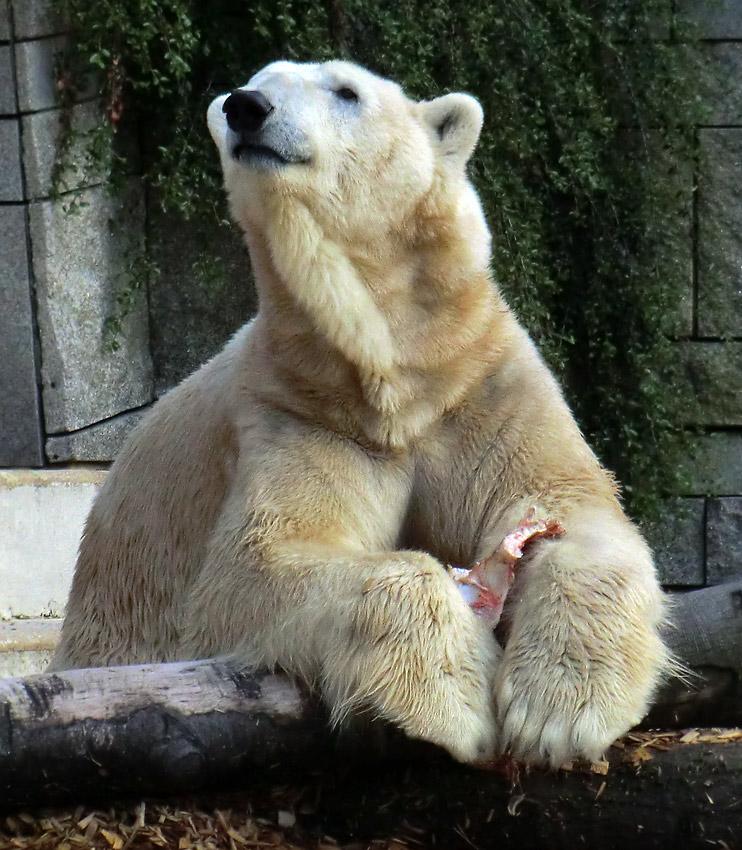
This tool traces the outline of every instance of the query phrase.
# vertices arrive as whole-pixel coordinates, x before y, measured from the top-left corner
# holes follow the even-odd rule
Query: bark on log
[[[292,764],[297,760],[319,760],[328,745],[327,725],[321,711],[284,675],[242,673],[227,661],[205,661],[74,670],[0,681],[0,805],[39,804],[78,797],[173,793],[217,783],[222,776],[240,776],[243,782],[262,775],[271,765]]]
[[[336,748],[322,711],[284,676],[241,672],[225,660],[211,660],[195,662],[69,671],[0,681],[0,806],[40,805],[60,800],[171,793],[227,783],[244,785],[265,777],[266,770],[275,766],[290,770],[328,765]],[[698,723],[699,716],[709,717],[714,725],[742,725],[740,690],[742,645],[742,581],[729,585],[697,591],[678,598],[668,636],[678,657],[701,672],[695,694],[684,685],[662,692],[658,711],[668,712],[666,726]],[[728,793],[742,785],[742,745],[726,743],[691,749],[682,746],[677,756],[666,755],[668,775],[705,774],[717,758],[725,759],[727,770],[714,779]],[[632,789],[627,784],[626,799],[639,805],[647,794],[651,800],[654,786],[638,780]],[[584,780],[566,780],[566,799],[573,799],[570,783],[575,783],[575,795],[584,798]],[[393,750],[398,756],[411,752],[395,738]],[[547,795],[548,783],[539,794]],[[714,699],[720,714],[713,712]]]
[[[417,765],[404,772],[400,769],[362,775],[353,786],[337,781],[322,787],[321,828],[340,842],[394,836],[408,840],[407,847],[434,847],[456,850],[495,848],[499,850],[574,850],[578,848],[613,850],[656,848],[740,850],[742,834],[742,743],[676,743],[663,752],[651,746],[611,750],[606,775],[574,772],[534,770],[511,781],[506,777],[450,765]]]
[[[666,640],[676,657],[690,672],[689,676],[671,678],[658,694],[653,708],[643,725],[648,728],[680,728],[694,725],[725,726],[742,726],[742,578],[725,584],[672,596],[670,623],[665,633]]]

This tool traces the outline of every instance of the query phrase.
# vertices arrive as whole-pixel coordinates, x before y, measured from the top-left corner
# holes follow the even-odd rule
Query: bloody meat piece
[[[449,567],[448,572],[457,583],[462,594],[473,610],[490,624],[493,629],[499,622],[507,595],[514,580],[514,566],[530,549],[537,540],[544,538],[554,538],[564,534],[564,528],[556,521],[535,518],[535,508],[531,508],[515,530],[506,536],[493,554],[479,562],[471,569]]]

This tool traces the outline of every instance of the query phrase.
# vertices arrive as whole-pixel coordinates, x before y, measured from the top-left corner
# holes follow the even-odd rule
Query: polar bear
[[[641,719],[669,658],[659,634],[664,608],[649,549],[619,506],[614,482],[587,446],[549,370],[499,294],[489,271],[490,236],[466,167],[482,128],[482,110],[474,97],[456,93],[417,103],[396,85],[346,61],[299,65],[281,61],[265,67],[240,89],[216,99],[208,109],[208,125],[219,152],[232,215],[246,236],[259,296],[259,312],[216,357],[162,399],[123,447],[88,517],[54,668],[175,660],[230,654],[246,665],[280,667],[316,686],[336,721],[363,711],[378,716],[470,763],[504,750],[528,762],[562,763],[575,755],[595,760],[615,738]],[[506,607],[508,633],[504,648],[462,597],[443,565],[470,566],[491,554],[532,510],[559,522],[565,533],[537,543],[520,563]]]

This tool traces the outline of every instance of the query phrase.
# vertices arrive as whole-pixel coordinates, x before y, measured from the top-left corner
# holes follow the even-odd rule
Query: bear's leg
[[[316,685],[338,721],[351,712],[368,711],[397,724],[409,734],[439,744],[463,761],[482,759],[493,753],[495,736],[493,690],[498,647],[492,634],[467,606],[439,561],[419,551],[394,551],[410,490],[410,471],[400,460],[371,456],[351,442],[275,414],[246,435],[239,470],[208,542],[204,562],[186,600],[182,657],[205,657],[230,652],[250,666],[278,666]]]
[[[642,719],[659,679],[668,666],[668,653],[658,634],[664,612],[662,595],[655,578],[651,555],[640,535],[618,511],[585,507],[561,518],[567,531],[558,539],[540,541],[519,571],[513,591],[510,634],[495,683],[501,748],[526,761],[559,765],[578,755],[595,761],[615,739]]]
[[[490,631],[469,609],[439,563],[421,552],[370,553],[293,542],[290,547],[274,547],[270,557],[244,567],[242,582],[221,581],[215,571],[198,584],[190,604],[198,613],[186,627],[186,655],[205,656],[228,651],[251,667],[278,666],[315,685],[330,708],[335,723],[355,713],[370,712],[397,725],[410,735],[442,746],[462,762],[485,760],[493,756],[495,743],[493,683],[499,649]]]

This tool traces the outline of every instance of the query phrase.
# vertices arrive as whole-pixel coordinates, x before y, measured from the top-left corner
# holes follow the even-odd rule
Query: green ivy
[[[486,117],[484,135],[471,169],[494,236],[493,269],[499,284],[562,382],[578,421],[602,460],[619,474],[632,512],[648,516],[662,496],[678,491],[684,429],[689,404],[669,338],[677,329],[681,302],[689,296],[690,208],[695,151],[694,128],[703,116],[699,67],[693,42],[664,0],[470,0],[466,4],[440,0],[256,0],[237,3],[232,0],[57,0],[76,34],[64,78],[71,93],[77,81],[96,69],[106,93],[111,137],[131,118],[141,131],[144,176],[170,210],[186,218],[226,219],[217,162],[202,118],[210,98],[243,82],[262,65],[278,58],[318,62],[341,54],[400,82],[411,96],[428,98],[449,90],[469,90],[482,101]]]

